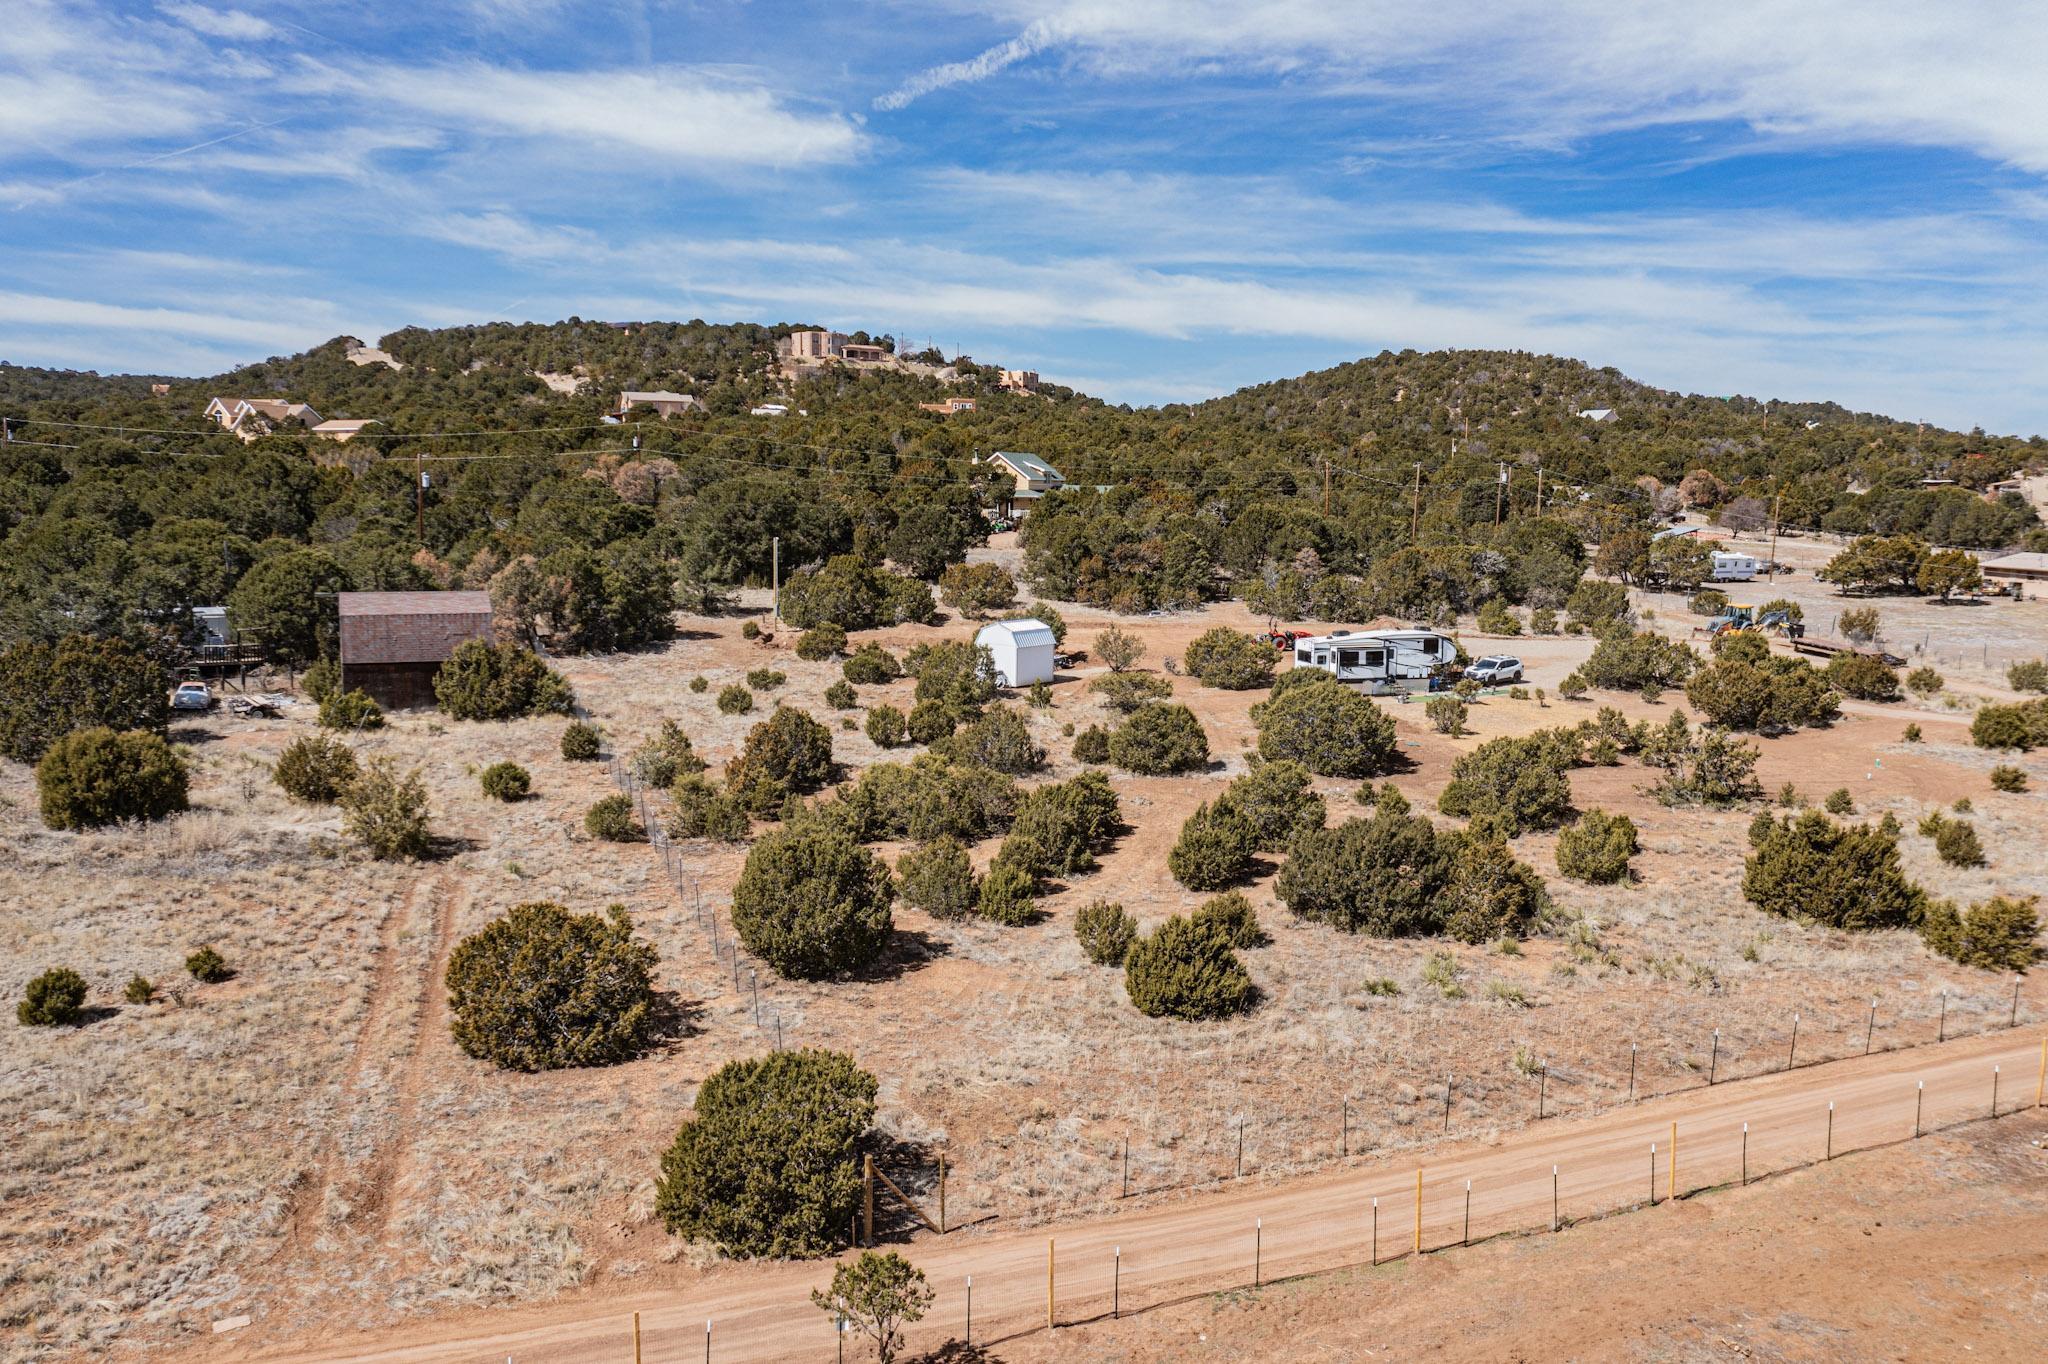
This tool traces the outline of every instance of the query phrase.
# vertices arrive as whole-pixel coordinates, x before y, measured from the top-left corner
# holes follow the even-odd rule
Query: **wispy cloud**
[[[270,22],[240,9],[215,9],[192,3],[165,3],[158,6],[160,12],[198,33],[221,39],[249,42],[258,42],[277,36],[278,30]]]
[[[874,100],[874,107],[883,110],[901,110],[922,96],[950,87],[980,81],[1043,51],[1056,40],[1053,25],[1037,21],[1019,36],[989,48],[969,59],[939,65],[915,74],[894,90]]]

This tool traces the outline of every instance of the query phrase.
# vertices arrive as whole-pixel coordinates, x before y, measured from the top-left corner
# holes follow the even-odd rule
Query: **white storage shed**
[[[982,627],[976,637],[975,644],[989,648],[1000,685],[1007,687],[1024,687],[1040,681],[1050,682],[1054,676],[1055,638],[1050,627],[1034,619],[995,621]]]

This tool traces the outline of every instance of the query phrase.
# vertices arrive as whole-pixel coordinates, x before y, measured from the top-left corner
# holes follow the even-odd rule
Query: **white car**
[[[1478,659],[1466,668],[1464,676],[1487,686],[1494,686],[1520,682],[1524,677],[1522,661],[1518,657],[1505,655],[1495,655]]]
[[[182,711],[208,711],[214,704],[214,698],[209,688],[203,682],[180,683],[171,695],[170,704],[172,709]]]

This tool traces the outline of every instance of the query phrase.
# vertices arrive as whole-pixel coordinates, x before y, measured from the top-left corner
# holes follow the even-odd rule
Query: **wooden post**
[[[1419,1167],[1416,1173],[1415,1197],[1414,1250],[1418,1256],[1422,1250],[1423,1173]]]
[[[942,1150],[938,1155],[939,1199],[938,1205],[939,1213],[939,1234],[945,1234],[947,1226],[946,1203],[946,1164],[944,1154]]]
[[[1055,1305],[1055,1244],[1053,1238],[1048,1238],[1047,1272],[1047,1318],[1049,1330],[1056,1328]]]
[[[633,1328],[634,1364],[642,1364],[642,1353],[641,1336],[640,1313],[636,1311],[632,1314]]]
[[[2036,1107],[2041,1107],[2043,1103],[2044,1088],[2048,1088],[2048,1039],[2044,1039],[2041,1048],[2040,1068],[2037,1077],[2037,1084]]]
[[[1997,1115],[1997,1107],[2000,1067],[1995,1064],[1993,1070],[1993,1080],[1991,1096],[1991,1107],[1990,1116],[1994,1119]]]
[[[1834,1101],[1829,1101],[1827,1112],[1827,1130],[1826,1159],[1832,1160],[1832,1130],[1835,1107]]]
[[[1379,1204],[1378,1198],[1374,1197],[1371,1201],[1371,1239],[1370,1262],[1375,1268],[1377,1264],[1377,1231]]]
[[[1628,1101],[1631,1105],[1635,1102],[1638,1053],[1638,1045],[1632,1041],[1629,1077],[1629,1090]]]
[[[874,1178],[874,1162],[871,1154],[864,1156],[863,1181],[863,1206],[864,1228],[863,1243],[871,1248],[873,1242]]]
[[[1675,1199],[1677,1195],[1676,1169],[1677,1151],[1677,1124],[1675,1120],[1671,1123],[1670,1136],[1670,1145],[1668,1154],[1667,1199]]]

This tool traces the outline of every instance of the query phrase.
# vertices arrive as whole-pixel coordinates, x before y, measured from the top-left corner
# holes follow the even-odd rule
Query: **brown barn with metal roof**
[[[343,690],[361,689],[387,709],[434,706],[433,677],[458,646],[472,639],[493,640],[491,603],[487,591],[398,591],[394,592],[346,592],[338,594],[340,638],[340,685]]]

